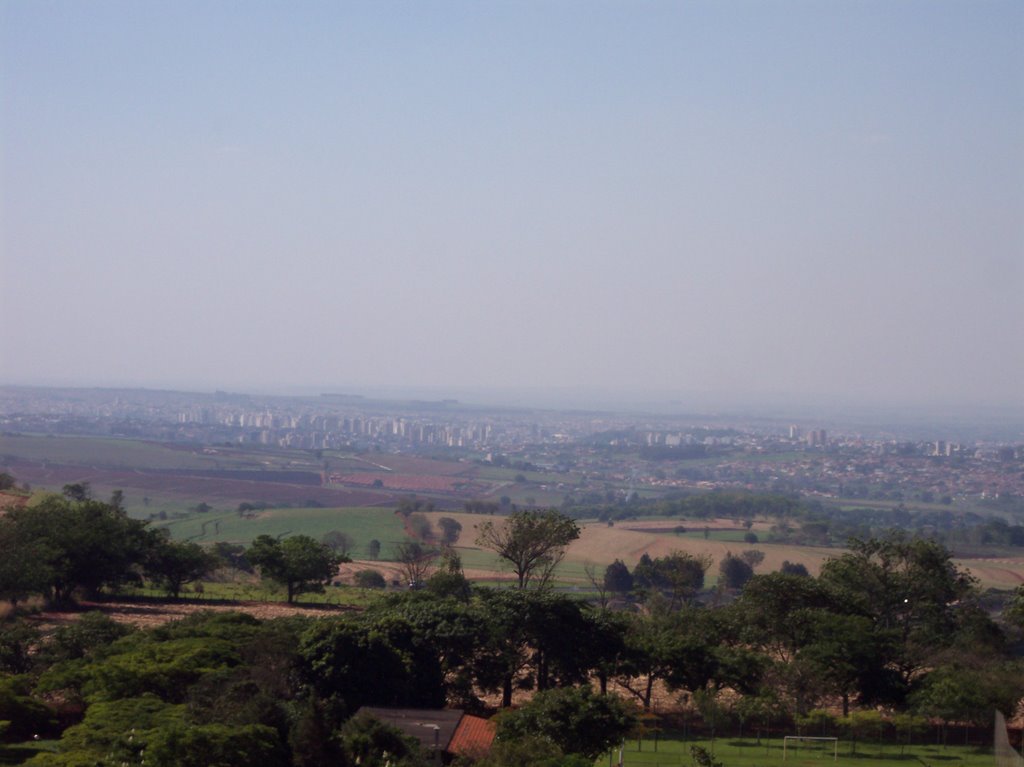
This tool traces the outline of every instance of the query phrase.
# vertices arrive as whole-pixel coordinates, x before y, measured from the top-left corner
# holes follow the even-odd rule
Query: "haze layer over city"
[[[1024,53],[1024,3],[1019,0],[246,0],[0,0],[0,764],[268,767],[658,767],[906,767],[1024,767]]]
[[[325,3],[273,4],[5,2],[2,6],[2,255],[0,265],[0,383],[408,396],[559,406],[654,407],[676,411],[885,408],[960,417],[988,407],[987,417],[1020,411],[1024,328],[1024,6],[1017,2],[709,3]]]

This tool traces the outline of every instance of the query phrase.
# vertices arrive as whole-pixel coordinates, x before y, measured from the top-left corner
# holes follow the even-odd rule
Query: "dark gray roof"
[[[396,728],[405,735],[415,738],[428,750],[432,749],[436,744],[442,751],[446,750],[463,715],[463,710],[431,709],[409,709],[369,707],[363,706],[355,714],[367,713],[382,722]]]

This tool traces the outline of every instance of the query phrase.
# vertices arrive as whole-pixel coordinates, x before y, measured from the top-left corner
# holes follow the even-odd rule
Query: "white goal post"
[[[826,737],[798,736],[788,735],[784,736],[783,755],[783,761],[785,761],[787,756],[787,748],[789,740],[800,741],[831,741],[833,744],[833,760],[837,762],[838,748],[838,737]]]

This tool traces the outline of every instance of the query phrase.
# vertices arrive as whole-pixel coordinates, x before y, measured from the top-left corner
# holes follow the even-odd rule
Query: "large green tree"
[[[875,631],[890,638],[891,653],[887,663],[899,673],[905,688],[909,690],[917,676],[934,663],[937,654],[952,646],[964,630],[985,633],[977,622],[984,619],[974,607],[976,580],[954,563],[951,552],[936,541],[911,537],[901,532],[893,532],[884,537],[850,541],[850,552],[825,562],[819,580],[838,612],[864,616],[872,622]]]
[[[140,570],[154,542],[153,536],[143,521],[130,519],[124,511],[102,502],[90,499],[87,495],[77,494],[74,500],[59,496],[49,496],[39,504],[10,511],[8,515],[19,543],[35,551],[39,559],[35,564],[46,576],[46,593],[56,603],[68,602],[78,588],[93,595],[104,586],[116,586],[130,580],[138,580]]]
[[[801,617],[807,628],[806,643],[799,649],[797,659],[810,677],[818,681],[818,688],[830,698],[839,697],[842,702],[843,716],[849,715],[852,697],[858,696],[863,704],[891,698],[897,681],[887,663],[890,646],[886,632],[874,631],[871,622],[862,616],[838,614],[827,610],[814,610]]]
[[[287,763],[285,743],[298,718],[292,716],[299,680],[295,670],[297,638],[305,622],[295,618],[261,623],[251,616],[235,613],[196,613],[185,619],[128,635],[98,615],[59,630],[38,652],[39,664],[50,664],[39,676],[36,691],[85,705],[85,721],[64,731],[58,754],[37,756],[33,763],[64,766],[127,761],[136,765],[144,748],[146,763],[169,764],[277,765]]]
[[[652,560],[645,552],[633,571],[634,583],[636,587],[664,593],[670,596],[673,608],[692,600],[703,587],[706,572],[712,562],[708,555],[695,555],[680,551],[674,551],[665,556]]]
[[[477,604],[484,626],[474,664],[474,672],[478,687],[489,692],[501,692],[503,708],[511,705],[514,690],[518,688],[544,689],[583,682],[600,664],[605,646],[620,647],[615,638],[608,640],[607,625],[594,620],[589,608],[577,600],[545,590],[494,590],[482,589]]]
[[[488,521],[479,526],[477,544],[493,551],[503,560],[509,564],[517,577],[519,589],[526,589],[532,582],[539,587],[547,586],[554,569],[561,561],[568,545],[579,537],[580,529],[572,519],[553,509],[545,510],[530,510],[515,512],[502,522]]]
[[[348,763],[366,767],[420,767],[428,763],[417,740],[404,735],[396,728],[381,722],[368,713],[361,713],[347,721],[338,734],[341,746],[348,757]]]
[[[828,608],[830,599],[816,579],[780,573],[753,576],[746,584],[740,598],[727,609],[738,634],[751,646],[764,652],[775,661],[786,663],[795,659],[797,653],[809,640],[811,632],[810,622],[812,615],[809,611]]]
[[[565,754],[580,754],[592,761],[620,742],[636,725],[638,718],[634,708],[618,696],[594,694],[589,687],[569,687],[539,692],[519,708],[504,713],[498,720],[497,739],[503,742],[531,736],[544,738],[559,747]]]
[[[47,593],[53,576],[47,561],[51,553],[47,548],[45,540],[29,537],[11,518],[0,516],[0,561],[0,600],[10,601],[14,607],[20,601],[32,595]]]
[[[184,585],[199,580],[218,567],[221,559],[194,542],[188,541],[173,541],[165,534],[155,541],[150,551],[145,564],[146,573],[164,587],[168,595],[177,599]]]
[[[209,767],[214,764],[235,767],[245,767],[258,764],[262,767],[290,767],[288,751],[273,728],[258,724],[236,725],[193,723],[186,725],[175,723],[156,730],[150,738],[143,762],[154,767]]]
[[[921,714],[942,721],[944,739],[949,722],[971,723],[977,726],[990,726],[995,711],[1014,711],[1024,692],[1024,679],[1020,662],[1010,663],[972,659],[970,663],[957,662],[931,669],[923,676],[921,683],[909,698],[912,708]]]
[[[424,699],[424,690],[416,688],[412,681],[418,673],[422,676],[424,670],[411,668],[412,659],[394,646],[384,634],[355,619],[316,622],[301,635],[298,648],[300,674],[305,685],[321,699],[327,702],[326,708],[333,713],[334,724],[338,724],[364,705],[399,707],[419,705]],[[431,703],[438,705],[436,698]]]
[[[633,589],[634,582],[634,578],[627,565],[619,559],[615,559],[611,564],[606,567],[603,578],[603,587],[608,591],[622,594],[627,593]]]
[[[447,546],[453,546],[457,541],[462,531],[462,527],[461,523],[454,519],[449,517],[441,517],[438,521],[438,526],[442,532],[442,543]]]
[[[720,583],[730,589],[741,589],[754,574],[753,567],[741,557],[734,556],[728,552],[726,556],[719,562]]]
[[[658,597],[653,603],[650,613],[631,616],[624,638],[625,650],[618,664],[617,682],[635,696],[646,711],[650,708],[655,684],[662,681],[671,690],[683,689],[694,691],[706,688],[726,678],[721,662],[727,651],[717,648],[722,641],[721,627],[708,610],[687,605],[680,610],[672,609],[664,598]]]
[[[324,589],[324,584],[336,575],[338,566],[344,559],[327,546],[306,535],[296,535],[280,541],[270,535],[260,535],[246,552],[246,559],[259,569],[263,577],[278,583],[286,588],[288,603],[292,603],[298,594],[308,592],[321,593]]]
[[[386,633],[393,644],[415,648],[409,655],[425,654],[429,660],[425,665],[433,673],[433,668],[439,664],[443,696],[449,705],[474,708],[481,704],[476,695],[475,675],[478,655],[484,651],[486,632],[485,618],[479,604],[452,597],[439,598],[429,589],[425,591],[409,591],[393,594],[374,602],[364,613],[363,620],[370,630]]]

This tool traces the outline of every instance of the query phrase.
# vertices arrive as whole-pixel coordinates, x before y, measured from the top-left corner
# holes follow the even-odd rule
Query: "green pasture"
[[[588,563],[582,560],[564,559],[555,570],[555,578],[564,585],[574,585],[585,584],[588,589],[593,588],[585,569],[588,564],[593,564],[596,577],[602,580],[608,562],[594,563]]]
[[[708,540],[743,543],[745,544],[744,537],[748,531],[744,530],[710,530],[706,538]],[[705,536],[702,528],[691,527],[684,524],[687,528],[687,532],[681,535],[688,538],[704,540]]]
[[[93,437],[58,436],[5,436],[0,436],[0,457],[65,464],[77,464],[110,468],[153,469],[210,469],[219,468],[214,464],[228,462],[237,463],[237,459],[206,455],[197,448],[190,450],[176,450],[156,443],[125,439]],[[233,464],[222,468],[240,468]]]
[[[991,747],[925,745],[920,742],[905,746],[895,743],[857,742],[854,753],[850,739],[839,738],[838,755],[834,760],[832,742],[790,742],[783,760],[783,741],[781,737],[758,741],[753,738],[737,739],[683,739],[677,734],[657,738],[649,733],[642,741],[632,739],[626,742],[623,752],[623,764],[647,767],[697,767],[690,750],[694,745],[704,748],[724,767],[986,767],[994,767],[994,755]],[[597,760],[594,767],[618,764],[619,754],[617,750]]]
[[[129,439],[85,436],[1,435],[0,440],[0,462],[18,459],[26,461],[101,467],[109,469],[234,470],[297,470],[320,471],[322,464],[313,454],[298,450],[245,446],[207,446],[189,445],[178,448],[155,442]]]
[[[361,556],[370,540],[379,540],[382,545],[381,557],[386,558],[392,545],[407,540],[401,518],[389,509],[366,507],[345,508],[279,508],[256,511],[254,518],[243,518],[234,511],[191,515],[187,518],[153,523],[169,530],[174,539],[191,540],[201,544],[224,542],[247,545],[259,535],[284,536],[291,534],[304,534],[318,539],[326,533],[335,530],[346,533],[354,539],[356,557]]]
[[[513,504],[521,508],[530,507],[556,507],[560,506],[565,496],[565,492],[549,490],[542,490],[535,486],[521,485],[514,485],[502,488],[491,496],[491,500],[507,495]]]
[[[509,578],[514,579],[514,574],[510,567],[489,550],[470,547],[471,541],[467,541],[465,547],[458,544],[455,548],[461,559],[463,568],[467,570],[488,570],[501,573]],[[562,561],[555,571],[553,581],[555,586],[570,587],[586,586],[589,590],[590,585],[584,569],[586,562],[566,559]],[[473,579],[474,583],[481,585],[495,585],[501,587],[509,586],[510,581],[506,579],[492,581],[487,579]],[[598,577],[602,577],[607,563],[595,564]]]
[[[578,474],[567,473],[565,474],[549,472],[525,471],[515,469],[489,466],[484,465],[475,467],[475,476],[481,479],[513,482],[516,477],[521,475],[525,477],[527,482],[543,484],[555,484],[560,483],[574,484],[578,478]]]
[[[472,547],[472,536],[465,541],[461,541],[454,547],[461,559],[464,569],[500,570],[500,563],[497,555],[490,551]]]
[[[151,515],[165,512],[169,516],[190,515],[196,513],[192,511],[199,503],[204,502],[203,498],[187,498],[140,490],[133,488],[119,488],[124,494],[124,506],[132,518],[149,519]],[[238,504],[220,500],[210,504],[212,508],[210,515],[234,512]],[[98,485],[93,485],[94,497],[107,498],[111,494]],[[167,524],[154,519],[153,525]]]
[[[373,507],[352,507],[348,508],[292,508],[259,510],[254,518],[242,518],[233,510],[217,510],[203,514],[193,513],[184,518],[153,522],[153,526],[166,527],[174,539],[194,541],[203,545],[225,542],[247,546],[259,535],[281,536],[303,534],[318,539],[330,531],[336,530],[349,534],[354,541],[353,559],[366,559],[366,545],[374,538],[382,543],[380,561],[393,561],[395,545],[407,541],[402,518],[390,509]],[[505,572],[499,559],[493,552],[474,547],[472,530],[465,530],[456,547],[465,569],[479,569]],[[556,570],[555,578],[560,585],[576,585],[587,582],[584,562],[566,559]],[[602,574],[605,563],[598,563],[598,571]],[[226,594],[222,598],[237,598]]]
[[[124,486],[120,484],[116,486],[101,482],[90,482],[92,497],[106,502],[116,489],[122,492],[122,504],[131,518],[146,520],[162,511],[169,516],[191,514],[191,510],[202,500],[186,499],[181,496],[167,495],[157,492]],[[60,493],[60,487],[48,487],[36,485],[28,505],[34,505],[51,495]],[[220,500],[211,513],[225,512],[237,508],[237,503],[227,504]]]

